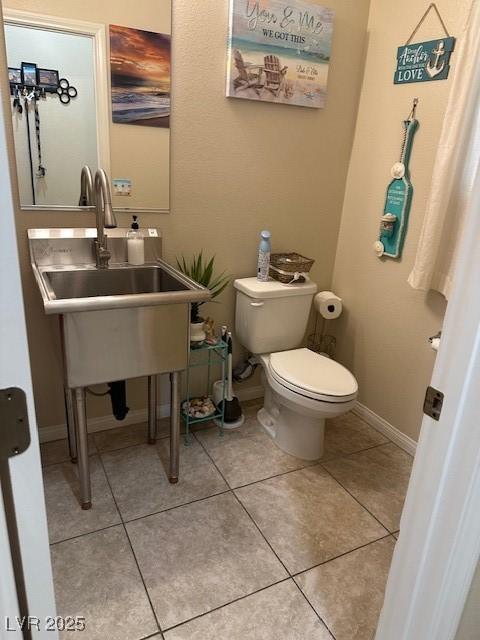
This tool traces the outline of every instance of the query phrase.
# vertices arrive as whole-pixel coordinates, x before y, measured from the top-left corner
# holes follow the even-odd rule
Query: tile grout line
[[[144,444],[148,444],[147,440],[144,442],[136,443],[104,450],[99,449],[94,440],[95,451],[89,452],[89,457],[90,457],[107,453],[111,453],[126,449],[138,447]],[[42,468],[50,467],[59,464],[70,462],[70,458],[67,454],[67,457],[61,460],[55,461],[57,462],[42,463]],[[40,447],[56,442],[65,442],[68,447],[68,441],[65,437],[57,440],[40,443]],[[88,434],[95,440],[95,435],[108,432],[109,430],[99,432],[93,432]],[[169,433],[164,435],[158,435],[156,440],[160,440],[169,438]],[[128,427],[115,427],[118,429],[129,428]],[[133,426],[137,425],[128,425]]]
[[[117,510],[121,520],[121,524],[125,533],[134,560],[142,583],[144,588],[145,594],[148,600],[154,619],[156,623],[162,639],[164,638],[162,629],[152,602],[136,555],[122,515],[116,499],[101,456],[99,456],[102,468],[106,478],[107,483]],[[146,637],[151,637],[155,635],[155,633]]]
[[[323,624],[331,636],[332,640],[336,640],[336,636],[334,635],[332,631],[327,624],[319,614],[316,610],[312,604],[309,599],[294,579],[292,578],[294,584],[297,589],[307,603],[313,611]]]
[[[255,594],[287,581],[292,580],[295,585],[306,599],[309,605],[312,606],[296,581],[296,578],[302,574],[349,554],[392,536],[390,533],[386,535],[354,548],[315,565],[305,568],[298,572],[292,574],[284,567],[288,573],[288,577],[261,588],[253,592],[237,598],[217,607],[166,629],[162,630],[158,624],[160,632],[165,632],[183,625],[191,621],[206,615]],[[170,508],[164,511],[146,515],[131,521],[122,521],[116,524],[59,541],[49,544],[52,546],[83,537],[102,531],[121,526],[124,528],[126,524],[147,518],[151,515],[154,515],[175,509],[182,506],[188,506],[195,502],[205,501],[211,498],[228,493],[232,494],[236,497],[233,489],[228,489],[227,491]],[[322,622],[326,627],[334,639],[335,637],[326,624],[315,611],[316,615],[320,618]],[[159,632],[154,633],[141,639],[144,640],[156,636]],[[146,589],[138,563],[136,562],[137,567],[141,576],[143,585]],[[115,504],[121,518],[119,509],[114,497]],[[127,531],[126,533],[131,548],[132,547]],[[109,488],[113,495],[113,490],[109,484]],[[151,605],[150,599],[147,591],[147,596]],[[241,504],[242,508],[246,510],[243,504]],[[260,532],[263,538],[265,536]],[[247,511],[248,516],[251,518]],[[257,528],[259,527],[254,523]],[[275,555],[277,554],[272,550]]]
[[[366,543],[333,557],[318,563],[295,573],[291,575],[294,580],[300,576],[301,574],[306,573],[312,570],[341,558],[345,556],[365,548],[376,543],[389,538],[393,537],[391,533],[387,533],[387,534]]]
[[[231,486],[230,488],[231,492],[241,507],[260,534],[277,559],[281,564],[287,573],[289,577],[293,577],[290,572],[274,550],[253,518],[244,505],[235,493],[235,491]],[[230,485],[225,477],[221,472],[207,450],[201,442],[199,442],[208,457],[228,486]]]
[[[112,430],[105,430],[107,431],[90,433],[88,434],[94,438],[95,451],[89,452],[89,457],[116,452],[127,449],[135,448],[148,443],[147,441],[103,450],[99,449],[95,441],[95,436],[102,433],[107,433]],[[313,466],[339,459],[345,457],[349,457],[359,453],[373,449],[388,444],[395,444],[386,436],[382,436],[386,438],[386,442],[381,443],[363,448],[349,453],[340,453],[325,460],[319,459],[312,464],[306,466]],[[42,468],[45,468],[71,461],[68,455],[66,458],[55,462],[46,463],[42,463]],[[241,488],[260,481],[281,475],[284,473],[289,473],[292,471],[287,471],[273,476],[235,487],[236,488]],[[66,437],[58,440],[41,443],[41,447],[55,442],[67,442]],[[190,431],[191,435],[213,428],[214,425],[195,431]],[[157,440],[160,440],[169,438],[169,434],[165,434],[157,436]],[[368,427],[375,429],[366,423]],[[124,427],[118,427],[115,429],[121,429]],[[133,427],[138,425],[128,425]],[[302,469],[306,467],[298,467]],[[255,416],[249,416],[250,418]]]
[[[160,635],[161,640],[164,640],[164,636],[162,632],[161,631],[159,632],[155,632],[152,634],[150,634],[139,639],[140,640],[149,640],[153,638],[157,638]]]
[[[319,464],[333,480],[338,483],[339,486],[343,488],[345,492],[346,492],[373,518],[377,521],[384,530],[388,532],[388,534],[392,534],[388,527],[381,522],[366,506],[361,503],[359,499],[355,496],[327,469],[325,467],[323,464]]]
[[[193,500],[170,507],[149,513],[130,519],[124,519],[121,513],[120,509],[114,496],[114,493],[109,481],[107,472],[103,464],[103,460],[101,460],[103,469],[107,479],[107,483],[112,494],[114,502],[120,518],[120,522],[110,525],[89,531],[83,533],[50,543],[51,546],[90,535],[90,534],[102,531],[121,525],[139,521],[146,518],[168,512],[181,507],[186,506],[220,495],[231,492],[233,490],[229,487],[224,490],[201,498],[197,498]]]
[[[96,533],[108,530],[122,525],[123,524],[121,521],[114,524],[104,527],[73,536],[63,539],[48,543],[50,547],[74,540]]]
[[[129,520],[124,520],[118,505],[104,465],[102,455],[115,451],[119,451],[134,448],[140,446],[145,443],[140,443],[103,451],[97,450],[90,455],[97,455],[101,463],[112,497],[120,518],[120,522],[115,524],[62,540],[51,543],[51,546],[121,525],[125,532],[155,620],[160,631],[141,638],[143,640],[154,637],[160,632],[162,639],[164,631],[178,627],[209,613],[223,608],[238,601],[282,583],[291,580],[300,591],[307,602],[335,640],[334,635],[313,607],[295,580],[300,574],[332,561],[338,558],[392,536],[391,532],[323,466],[323,462],[320,461],[236,487],[232,487],[216,464],[205,446],[197,436],[196,432],[192,432],[193,437],[199,444],[227,486],[227,490],[172,507],[148,514]],[[287,573],[287,577],[222,605],[164,630],[162,630],[154,609],[128,533],[125,525],[152,516],[215,497],[231,492],[235,498],[259,532],[261,536]],[[235,493],[235,490],[263,482],[270,479],[310,468],[320,466],[363,508],[388,532],[386,535],[318,564],[294,574],[291,574],[272,547],[246,508]],[[324,462],[330,462],[335,459],[346,457],[388,444],[389,441],[347,454],[341,454]],[[57,464],[64,464],[69,459],[44,465],[44,469]],[[168,438],[167,435],[158,439]]]
[[[339,455],[338,458],[332,458],[324,461],[320,460],[311,464],[283,472],[242,485],[232,487],[215,462],[207,449],[200,439],[194,433],[192,434],[202,447],[221,476],[233,492],[239,489],[251,486],[269,480],[300,471],[316,467],[320,467],[364,509],[372,517],[390,534],[392,533],[387,527],[340,482],[334,476],[324,465],[340,458],[346,458],[362,452],[371,450],[391,443],[390,441],[378,444],[371,447],[353,452],[349,454]]]
[[[278,477],[306,469],[319,466],[339,459],[344,458],[388,444],[390,441],[375,445],[346,454],[339,454],[325,460],[319,459],[316,461],[310,461],[310,463],[285,471],[281,472],[243,484],[233,486],[222,476],[227,483],[231,490],[235,490],[254,485],[270,479]],[[221,473],[212,457],[208,454],[212,462],[220,473]],[[207,452],[206,448],[199,438],[196,438],[203,448]],[[193,431],[191,435],[195,435]]]
[[[195,437],[228,487],[226,490],[179,504],[174,506],[147,513],[143,515],[128,519],[124,519],[117,504],[115,498],[114,500],[121,519],[121,522],[56,541],[49,544],[51,546],[89,535],[98,531],[103,531],[123,523],[127,524],[141,520],[145,518],[167,512],[182,506],[187,506],[215,496],[258,484],[262,482],[303,470],[320,466],[363,508],[387,531],[391,534],[399,532],[392,532],[375,516],[345,487],[322,465],[326,463],[379,447],[389,443],[383,443],[348,454],[339,455],[338,458],[331,458],[325,461],[321,461],[294,469],[286,471],[241,485],[232,487],[220,471],[203,444],[199,439]],[[138,447],[146,443],[141,443],[117,449],[93,453],[89,457],[98,456],[108,480],[108,477],[103,461],[102,455],[115,451],[125,450]],[[43,465],[43,468],[47,468],[57,465],[65,464],[69,459]],[[113,489],[108,481],[109,487],[113,497]],[[193,431],[191,435],[196,435]]]
[[[292,580],[296,587],[302,593],[295,581],[291,573],[275,551],[272,546],[263,533],[258,525],[245,506],[232,488],[232,493],[236,500],[253,524],[269,548],[285,570],[290,580]],[[228,482],[219,469],[203,444],[198,438],[196,438],[213,464],[228,486],[230,486]],[[330,630],[324,621],[312,606],[312,609],[317,617],[327,629],[330,634]],[[333,640],[336,640],[332,633]],[[307,600],[308,604],[311,605]]]
[[[353,496],[350,496],[377,521],[387,533],[383,536],[351,550],[318,564],[294,574],[290,572],[273,548],[245,506],[236,494],[235,490],[243,487],[236,487],[231,489],[233,494],[254,525],[257,529],[266,543],[282,565],[300,592],[321,622],[322,622],[334,640],[337,639],[326,623],[315,609],[307,597],[296,582],[295,577],[318,566],[322,565],[374,543],[392,536],[391,532]],[[325,469],[320,461],[316,464],[286,472],[272,477],[276,477],[318,466],[325,470],[332,479],[350,495],[351,495],[336,478]],[[220,470],[204,445],[198,437],[194,434],[195,439],[198,441],[213,464],[228,486],[231,486]],[[369,450],[387,444],[389,442],[379,444],[364,450]],[[266,479],[254,482],[244,486],[250,486],[271,478]],[[359,451],[353,453],[361,453]]]
[[[234,599],[195,616],[165,629],[164,634],[174,629],[178,628],[198,619],[206,616],[238,602],[246,599],[252,596],[289,581],[293,581],[291,577],[288,576],[265,587],[262,587],[252,592]]]
[[[323,465],[324,463],[328,463],[360,453],[382,446],[389,443],[382,443],[346,454],[339,454],[339,455],[325,460],[321,459],[314,461],[310,461],[310,463],[296,468],[285,471],[250,482],[233,487],[229,484],[232,490],[242,489],[268,480],[299,471]]]

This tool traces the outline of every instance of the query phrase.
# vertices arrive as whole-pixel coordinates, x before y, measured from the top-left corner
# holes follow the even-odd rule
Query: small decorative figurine
[[[203,328],[206,335],[205,342],[211,345],[217,344],[217,339],[214,333],[214,322],[213,318],[207,317],[204,323]]]

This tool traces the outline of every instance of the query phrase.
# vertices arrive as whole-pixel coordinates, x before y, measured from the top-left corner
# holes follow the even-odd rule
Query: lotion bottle
[[[137,221],[137,216],[133,214],[133,221],[130,229],[127,234],[127,247],[128,263],[132,265],[141,265],[145,263],[144,252],[144,235],[139,229],[139,225]]]
[[[263,230],[261,233],[261,238],[259,246],[258,262],[257,275],[257,279],[264,282],[268,281],[269,277],[269,271],[271,248],[271,233],[267,230]]]

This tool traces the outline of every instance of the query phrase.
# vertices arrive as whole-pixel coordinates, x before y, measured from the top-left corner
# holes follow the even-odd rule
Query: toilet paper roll
[[[317,294],[314,298],[314,303],[315,307],[322,317],[326,319],[336,319],[341,315],[343,308],[342,299],[337,296],[331,291],[324,291]]]

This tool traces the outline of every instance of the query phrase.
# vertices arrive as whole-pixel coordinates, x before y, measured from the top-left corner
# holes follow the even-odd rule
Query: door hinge
[[[444,398],[444,394],[440,391],[430,386],[427,389],[423,408],[423,412],[430,417],[437,421],[440,419],[443,403]]]
[[[22,389],[13,388],[0,389],[0,460],[5,460],[22,453],[27,450],[30,444],[30,435],[26,395]]]

